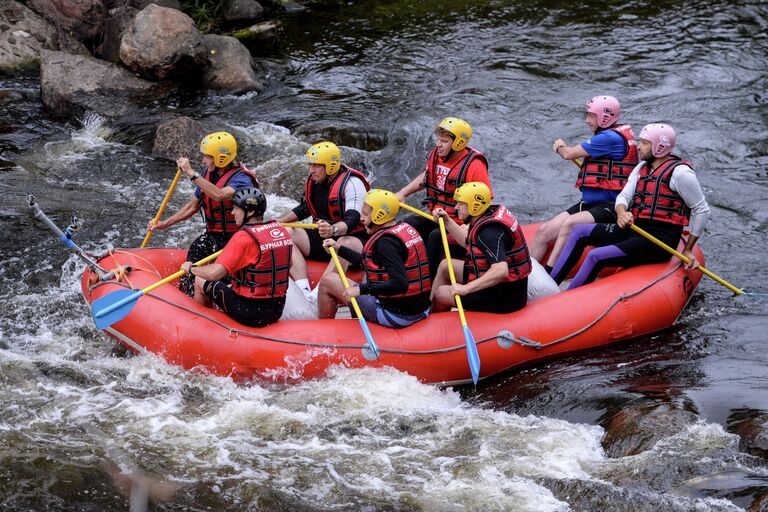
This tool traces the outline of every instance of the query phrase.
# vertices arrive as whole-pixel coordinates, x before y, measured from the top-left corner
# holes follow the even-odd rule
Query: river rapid
[[[768,300],[738,297],[705,277],[677,324],[661,334],[496,377],[473,388],[439,389],[392,370],[334,370],[324,379],[292,385],[257,383],[246,385],[169,366],[157,357],[129,355],[96,330],[78,288],[82,266],[25,209],[28,192],[59,226],[65,227],[75,213],[83,224],[75,240],[87,250],[138,246],[176,169],[173,163],[150,158],[151,139],[143,126],[126,121],[112,125],[95,115],[68,122],[49,118],[40,106],[39,76],[0,77],[0,251],[0,510],[145,510],[274,510],[755,511],[768,509]],[[551,142],[560,137],[572,144],[589,137],[582,106],[591,95],[613,94],[623,102],[622,119],[639,130],[646,122],[669,121],[678,131],[678,153],[693,163],[713,212],[702,245],[710,269],[746,290],[768,291],[764,259],[768,221],[768,5],[762,0],[581,2],[499,0],[495,2],[324,2],[285,16],[282,49],[258,63],[269,79],[262,94],[185,93],[156,108],[211,122],[238,135],[242,162],[254,169],[269,192],[270,214],[284,212],[299,197],[306,172],[303,154],[308,144],[329,136],[341,141],[345,160],[372,173],[374,186],[398,190],[422,168],[436,122],[450,114],[469,120],[475,129],[471,145],[487,153],[497,200],[509,206],[523,223],[544,220],[576,201],[575,167],[553,155]],[[202,229],[197,220],[153,236],[152,245],[184,246]],[[168,208],[174,210],[190,198],[192,184],[183,179]]]

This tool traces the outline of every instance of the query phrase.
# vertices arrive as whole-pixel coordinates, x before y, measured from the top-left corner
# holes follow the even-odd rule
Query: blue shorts
[[[364,318],[369,321],[391,328],[404,328],[426,318],[430,311],[429,307],[425,312],[410,315],[404,315],[396,314],[383,308],[377,298],[371,295],[362,295],[357,297],[357,301]]]

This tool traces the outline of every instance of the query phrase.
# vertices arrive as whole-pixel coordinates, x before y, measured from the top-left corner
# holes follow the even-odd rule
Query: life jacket
[[[511,235],[512,245],[505,253],[508,272],[505,282],[512,282],[528,276],[532,268],[528,248],[522,230],[513,214],[504,205],[496,205],[489,208],[478,220],[471,224],[466,238],[467,254],[465,258],[464,273],[467,278],[467,282],[477,279],[487,272],[491,265],[485,254],[478,245],[478,236],[482,228],[491,223],[496,223],[502,226]]]
[[[257,260],[251,262],[243,268],[237,271],[232,282],[232,290],[242,297],[263,299],[285,297],[287,292],[293,244],[290,233],[276,221],[266,223],[244,225],[241,229],[250,236],[259,247],[260,253]]]
[[[370,184],[364,174],[359,171],[342,164],[340,169],[335,175],[328,177],[328,196],[327,209],[329,218],[326,219],[324,214],[325,208],[321,208],[317,205],[313,204],[312,196],[312,192],[317,183],[310,177],[307,181],[305,185],[304,197],[311,214],[314,219],[322,219],[334,224],[342,220],[346,209],[345,196],[345,188],[348,181],[353,176],[359,178],[365,185],[366,191],[370,190]],[[358,226],[348,232],[348,234],[364,231],[366,229],[361,222]]]
[[[431,291],[431,281],[425,245],[417,230],[405,222],[399,222],[393,226],[375,232],[368,240],[363,248],[362,263],[368,282],[381,282],[389,280],[390,276],[384,267],[376,264],[373,259],[377,243],[386,235],[392,235],[398,238],[406,247],[408,256],[404,264],[409,288],[404,293],[386,297],[391,298],[414,296]]]
[[[620,135],[624,141],[625,149],[625,157],[621,160],[613,160],[606,158],[596,158],[584,157],[575,186],[580,189],[586,187],[614,190],[622,190],[634,167],[639,163],[635,137],[630,125],[622,124],[609,128]]]
[[[203,192],[200,198],[200,205],[203,216],[206,223],[206,228],[208,232],[226,233],[235,233],[239,228],[233,214],[234,203],[232,199],[226,199],[222,201],[216,201],[209,197]],[[250,178],[254,187],[258,187],[257,177],[244,166],[241,165],[223,173],[218,179],[214,185],[220,189],[226,188],[235,177],[245,174]],[[203,177],[209,180],[209,174],[206,172]]]
[[[674,169],[680,165],[686,165],[692,168],[691,164],[682,160],[678,157],[672,156],[670,160],[666,161],[653,170],[649,164],[645,164],[640,170],[638,179],[630,210],[635,219],[647,219],[670,223],[675,225],[686,226],[690,219],[690,209],[679,194],[671,189],[669,185]]]
[[[470,147],[463,149],[465,154],[454,163],[445,179],[443,189],[438,186],[437,167],[441,161],[436,148],[432,150],[427,159],[425,178],[426,197],[425,202],[431,211],[438,207],[443,208],[453,220],[460,224],[463,224],[456,214],[456,202],[453,197],[456,189],[465,184],[469,167],[472,161],[478,157],[487,167],[488,163],[485,155]]]

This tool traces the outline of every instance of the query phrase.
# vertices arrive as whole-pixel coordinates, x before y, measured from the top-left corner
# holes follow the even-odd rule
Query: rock
[[[744,452],[764,458],[768,460],[768,414],[755,411],[751,411],[751,415],[746,414],[750,410],[745,410],[741,413],[746,417],[742,418],[729,418],[729,425],[728,430],[740,437],[739,449]]]
[[[162,158],[174,161],[181,156],[185,156],[194,161],[199,153],[200,141],[208,132],[203,124],[188,117],[182,116],[159,125],[156,130],[152,152],[153,157]]]
[[[129,0],[128,5],[135,8],[140,11],[142,10],[150,4],[154,4],[163,7],[171,8],[172,9],[181,10],[181,5],[179,0]]]
[[[120,57],[125,66],[146,78],[153,80],[178,79],[196,77],[205,63],[206,51],[202,36],[190,17],[177,10],[150,4],[137,14],[124,33],[120,47]]]
[[[305,140],[312,141],[328,140],[336,144],[370,151],[381,151],[387,145],[387,133],[382,129],[372,126],[346,122],[339,122],[335,125],[330,125],[325,121],[309,121],[296,128],[295,134]]]
[[[43,50],[41,66],[41,93],[43,105],[54,115],[66,117],[81,116],[89,110],[108,118],[119,118],[139,104],[158,99],[167,94],[170,88],[167,84],[155,84],[138,78],[129,72],[117,66],[89,56],[76,55],[53,51]]]
[[[88,54],[86,48],[79,42],[70,36],[58,30],[49,22],[25,6],[12,0],[0,0],[0,56],[0,70],[11,70],[38,65],[42,49],[57,50],[65,50],[71,53]]]
[[[137,9],[126,5],[110,10],[105,25],[103,39],[98,51],[99,57],[109,62],[117,64],[120,59],[120,47],[122,38],[129,25],[140,11]]]
[[[225,0],[222,16],[225,22],[236,24],[245,24],[252,23],[256,20],[262,17],[264,10],[262,6],[255,0]]]
[[[208,64],[203,71],[202,85],[209,89],[229,91],[236,93],[242,93],[250,91],[259,91],[263,89],[263,84],[257,77],[251,65],[251,56],[247,48],[236,39],[232,37],[208,34],[203,39],[208,51]]]
[[[638,454],[651,448],[661,439],[667,437],[684,430],[690,425],[696,422],[698,418],[694,413],[685,410],[673,408],[670,404],[652,404],[644,404],[628,405],[612,416],[604,427],[606,431],[602,444],[607,454],[611,457],[621,457]]]
[[[251,52],[258,53],[266,50],[270,50],[278,46],[282,26],[279,21],[271,20],[252,25],[252,26],[235,31],[231,35],[237,39],[247,47]]]
[[[75,38],[80,41],[93,41],[102,33],[104,22],[106,18],[106,9],[102,0],[28,0],[27,5],[33,10]]]

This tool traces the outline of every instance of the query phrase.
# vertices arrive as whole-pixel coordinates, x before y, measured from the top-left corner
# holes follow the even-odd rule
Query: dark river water
[[[111,124],[95,115],[67,122],[49,118],[40,105],[38,76],[0,77],[0,375],[0,510],[144,510],[149,499],[151,510],[312,510],[719,511],[768,510],[768,301],[750,297],[732,298],[728,290],[705,278],[676,325],[662,334],[508,374],[470,389],[438,389],[392,370],[335,370],[325,379],[289,386],[259,383],[246,386],[169,366],[157,357],[131,357],[96,330],[78,288],[82,265],[27,213],[24,202],[29,191],[55,222],[65,227],[75,213],[83,222],[76,241],[93,252],[106,245],[137,247],[175,171],[175,164],[150,158],[150,130],[138,121]],[[575,201],[575,167],[553,155],[551,144],[559,136],[572,144],[588,137],[582,106],[591,95],[613,94],[622,100],[624,120],[638,129],[648,122],[666,121],[678,130],[678,152],[693,163],[713,211],[702,244],[710,269],[746,290],[768,291],[764,254],[768,224],[768,5],[762,0],[530,2],[362,2],[314,4],[307,11],[283,15],[284,45],[258,65],[269,76],[266,92],[242,96],[184,93],[156,109],[197,118],[237,133],[243,159],[268,188],[271,214],[292,206],[306,175],[303,153],[309,144],[327,136],[341,142],[346,160],[372,172],[374,185],[397,190],[421,169],[436,121],[451,114],[469,120],[475,129],[472,145],[488,154],[495,194],[525,222],[542,221]],[[153,245],[187,245],[202,226],[189,221],[152,239]],[[187,201],[193,189],[185,179],[171,201],[171,211]]]

